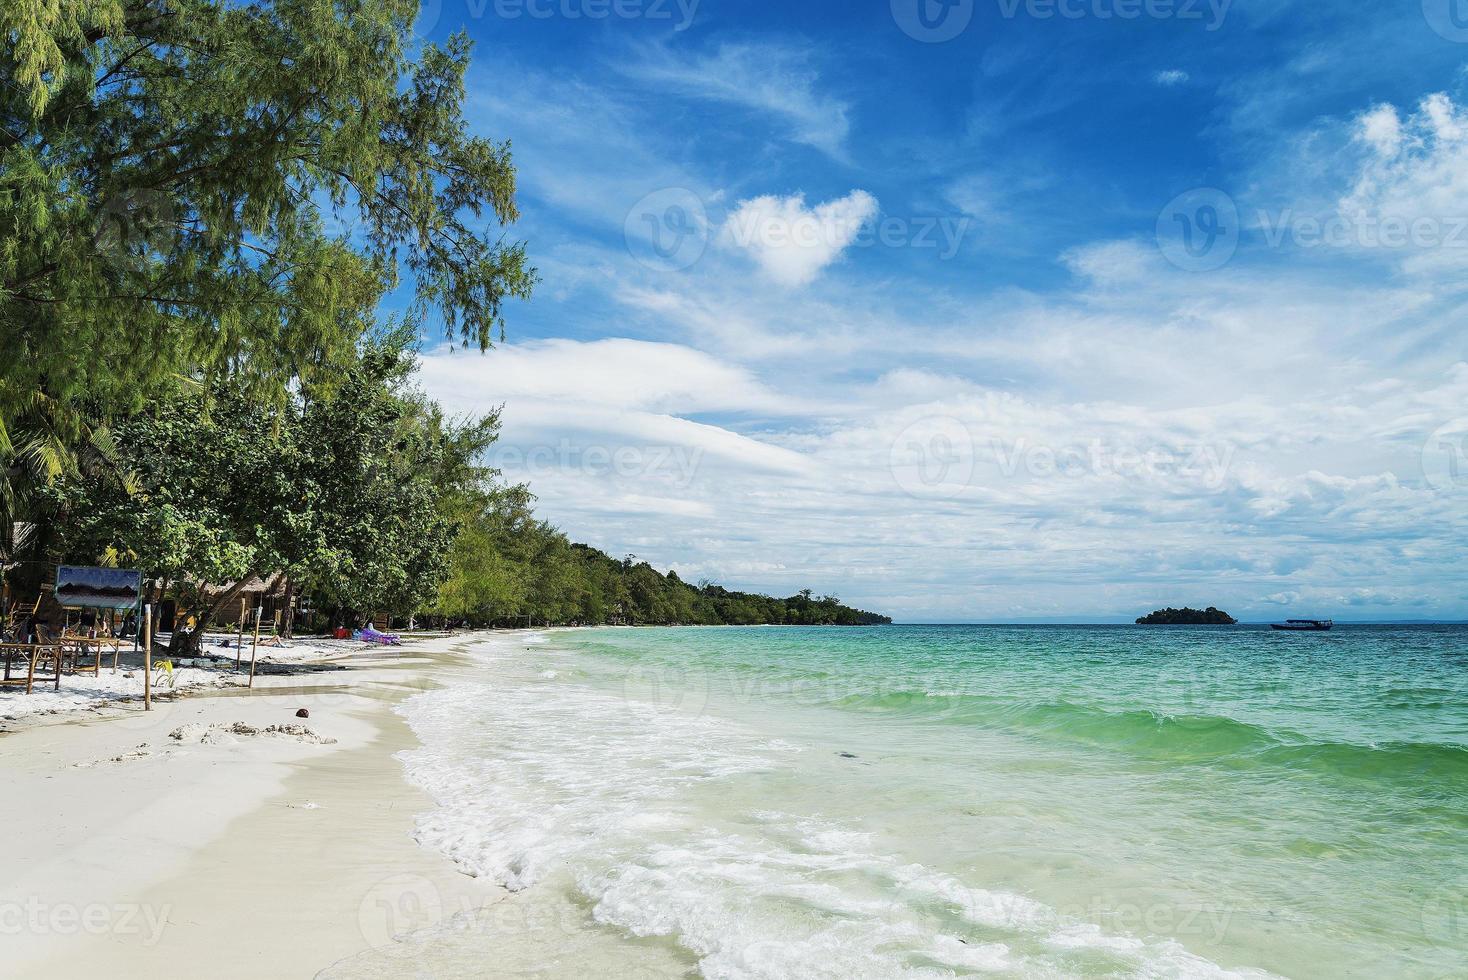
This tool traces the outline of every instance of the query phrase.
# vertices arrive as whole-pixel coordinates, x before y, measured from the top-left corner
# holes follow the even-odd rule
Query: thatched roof
[[[275,573],[263,579],[259,576],[252,576],[244,582],[243,586],[240,590],[241,594],[263,593],[270,594],[283,590],[284,573]],[[235,589],[236,583],[231,582],[219,585],[207,585],[202,589],[206,596],[215,597]]]

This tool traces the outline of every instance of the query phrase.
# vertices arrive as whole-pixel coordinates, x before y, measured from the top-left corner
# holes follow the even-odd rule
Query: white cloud
[[[1153,76],[1153,81],[1157,84],[1164,87],[1173,87],[1186,83],[1190,78],[1189,72],[1177,69],[1159,70]]]
[[[819,76],[805,51],[777,44],[723,44],[710,55],[682,55],[667,47],[646,47],[639,49],[637,59],[618,66],[623,73],[643,83],[661,87],[664,97],[684,97],[719,102],[763,113],[782,121],[788,139],[814,147],[838,159],[844,158],[844,144],[850,129],[847,103],[817,91]]]
[[[1390,105],[1383,104],[1374,107],[1359,117],[1357,124],[1360,138],[1366,141],[1382,156],[1394,155],[1401,142],[1401,122],[1396,109]]]
[[[943,193],[946,200],[964,213],[982,220],[993,220],[1001,215],[1000,203],[1005,193],[996,179],[989,174],[967,174],[951,182]]]
[[[540,495],[540,512],[579,539],[743,587],[787,594],[805,585],[902,616],[938,619],[1135,614],[1161,604],[1218,604],[1247,618],[1352,610],[1356,616],[1462,614],[1468,571],[1454,551],[1468,529],[1464,494],[1433,490],[1423,472],[1433,433],[1466,412],[1468,380],[1452,283],[1371,268],[1353,251],[1347,264],[1325,266],[1332,253],[1242,248],[1229,266],[1200,276],[1171,268],[1145,239],[1100,240],[1083,228],[1063,252],[1047,237],[1039,262],[1057,260],[1076,276],[1042,292],[914,277],[819,277],[847,249],[712,248],[687,272],[656,276],[627,259],[613,202],[636,194],[638,166],[667,180],[653,131],[627,166],[596,158],[602,132],[589,118],[575,140],[534,126],[527,111],[516,151],[531,155],[530,138],[556,145],[527,181],[556,180],[555,210],[584,216],[605,205],[619,228],[610,245],[580,233],[536,238],[548,294],[575,273],[578,292],[535,327],[590,337],[615,332],[662,340],[536,341],[477,355],[426,358],[431,391],[459,410],[507,403],[500,465]],[[1401,110],[1377,107],[1347,121],[1310,123],[1330,161],[1303,168],[1314,214],[1333,214],[1354,196],[1373,209],[1455,208],[1463,142],[1461,110],[1444,96]],[[1057,210],[1053,198],[1028,203],[1009,180],[932,175],[929,190],[989,216],[1000,206]],[[808,216],[819,228],[821,206],[770,196],[737,206],[757,227]],[[1271,178],[1233,183],[1242,215]],[[943,466],[972,468],[955,494],[943,493]],[[723,167],[717,177],[678,179],[697,189],[731,182]],[[761,277],[811,286],[797,291],[760,288]],[[805,116],[769,109],[791,134]],[[693,96],[747,106],[707,92],[701,81]]]
[[[714,411],[781,413],[799,409],[799,402],[766,388],[745,370],[687,346],[616,338],[584,342],[559,339],[504,346],[486,354],[436,352],[423,358],[421,374],[424,383],[445,406],[458,411],[481,411],[501,402],[533,398],[592,404],[614,409],[687,414]]]
[[[1094,243],[1069,249],[1060,258],[1073,271],[1100,284],[1112,283],[1116,284],[1139,281],[1156,264],[1157,252],[1133,240],[1118,240]]]
[[[1441,284],[1443,276],[1468,271],[1468,113],[1441,92],[1423,97],[1415,112],[1405,118],[1391,105],[1378,105],[1355,119],[1355,136],[1368,149],[1357,163],[1351,187],[1338,201],[1336,226],[1342,249],[1399,263],[1404,272]]]
[[[1446,94],[1439,92],[1430,95],[1421,102],[1421,111],[1430,123],[1433,134],[1438,140],[1446,142],[1461,140],[1464,134],[1463,117]]]
[[[845,197],[807,208],[802,194],[780,197],[768,195],[740,202],[723,226],[724,243],[748,252],[767,275],[783,285],[796,286],[809,283],[857,238],[863,227],[877,215],[879,202],[870,194],[858,188]]]

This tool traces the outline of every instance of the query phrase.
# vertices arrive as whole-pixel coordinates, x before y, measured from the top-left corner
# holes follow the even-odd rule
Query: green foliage
[[[181,385],[116,424],[119,469],[82,479],[62,479],[50,493],[57,525],[67,529],[58,549],[71,561],[132,565],[171,582],[186,611],[208,612],[208,586],[282,572],[324,605],[354,612],[409,613],[434,599],[445,568],[454,530],[447,504],[475,490],[484,475],[472,462],[493,435],[492,419],[461,425],[450,422],[409,385],[414,363],[401,330],[365,343],[336,386],[305,390],[280,406],[258,401],[245,385],[221,380],[208,390]]]
[[[226,375],[267,401],[282,402],[297,382],[324,383],[335,377],[401,270],[411,275],[417,315],[434,311],[451,335],[486,348],[502,326],[505,299],[527,296],[535,279],[520,244],[503,240],[504,226],[517,218],[510,146],[466,135],[462,109],[470,42],[460,34],[441,48],[416,43],[411,30],[419,0],[277,0],[265,4],[214,0],[8,0],[0,6],[0,70],[11,83],[0,87],[0,351],[0,479],[24,484],[0,490],[0,505],[61,474],[97,419],[132,412],[173,376],[212,382]],[[24,465],[26,452],[45,455],[45,466]]]
[[[459,471],[461,480],[475,478],[465,456],[479,451],[474,442],[445,427],[444,420],[407,387],[413,364],[401,333],[367,343],[347,377],[324,397],[308,394],[301,414],[296,455],[289,479],[300,506],[281,523],[283,567],[327,606],[358,611],[406,614],[434,599],[454,531],[444,512],[444,496],[459,489],[450,475]]]
[[[1231,625],[1237,622],[1232,616],[1210,605],[1206,610],[1199,610],[1188,607],[1177,609],[1170,607],[1155,611],[1134,621],[1138,624],[1149,625]]]
[[[785,599],[731,591],[714,584],[688,585],[672,571],[662,575],[645,562],[619,561],[588,545],[571,542],[550,524],[534,519],[528,488],[517,486],[489,489],[480,508],[460,514],[460,530],[450,558],[448,576],[430,612],[458,621],[506,625],[520,623],[596,625],[749,624],[849,625],[888,623],[889,618],[843,606],[836,597],[813,598],[809,590]]]
[[[239,386],[221,382],[208,391],[193,385],[174,385],[142,410],[119,420],[115,428],[115,469],[71,476],[54,483],[47,495],[54,505],[48,515],[59,530],[58,552],[72,560],[139,567],[173,584],[184,608],[197,611],[204,605],[206,584],[228,582],[275,567],[280,533],[262,518],[281,509],[290,492],[288,462],[294,455],[294,429],[281,418],[260,410]]]

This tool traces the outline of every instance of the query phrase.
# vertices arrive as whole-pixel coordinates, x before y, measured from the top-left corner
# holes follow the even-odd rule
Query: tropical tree
[[[468,135],[462,112],[470,42],[460,34],[441,47],[418,42],[411,31],[419,0],[85,0],[8,0],[0,6],[0,151],[0,421],[0,525],[22,517],[34,488],[75,469],[74,453],[109,416],[131,411],[170,377],[194,378],[208,389],[222,375],[251,388],[254,397],[279,403],[301,381],[323,383],[335,378],[385,293],[403,281],[416,312],[434,312],[450,335],[485,349],[502,328],[505,301],[527,295],[535,279],[521,244],[503,239],[503,226],[517,218],[510,145]]]

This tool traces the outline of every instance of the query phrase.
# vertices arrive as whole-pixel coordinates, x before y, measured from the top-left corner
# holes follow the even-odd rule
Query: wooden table
[[[112,648],[112,666],[115,671],[118,667],[121,641],[111,637],[99,637],[95,638],[67,635],[63,635],[60,641],[64,651],[70,657],[72,673],[89,673],[99,677],[105,648]],[[95,653],[92,658],[87,657],[89,647]],[[91,663],[83,663],[87,659],[92,659]]]

